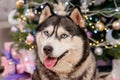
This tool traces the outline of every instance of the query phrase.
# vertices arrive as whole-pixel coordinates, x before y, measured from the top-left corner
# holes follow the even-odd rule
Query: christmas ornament
[[[113,30],[112,33],[113,38],[118,39],[120,39],[120,30]]]
[[[103,51],[104,50],[100,47],[96,47],[94,51],[96,55],[100,55],[98,56],[102,55]]]
[[[27,12],[26,16],[27,14],[27,18],[31,20],[32,19],[36,16],[35,15],[32,9],[31,9]]]
[[[24,32],[24,28],[25,28],[23,24],[18,24],[16,27],[21,31],[19,32]]]
[[[112,24],[112,28],[115,30],[120,30],[120,20],[116,21],[115,20]]]
[[[24,4],[24,0],[18,0],[16,3],[16,7],[19,8],[21,8]]]
[[[21,22],[17,19],[14,19],[15,13],[16,15],[17,10],[15,10],[17,9],[13,10],[9,13],[8,18],[8,22],[13,25],[19,24]]]
[[[88,38],[91,38],[92,37],[92,33],[88,31],[87,30],[87,34]]]
[[[99,31],[103,31],[105,28],[104,24],[102,22],[98,21],[95,25],[98,30]]]
[[[16,80],[20,80],[18,79],[23,80],[27,80],[25,79],[33,80],[31,79],[32,77],[33,72],[34,74],[35,66],[35,53],[34,55],[35,51],[33,50],[31,51],[23,49],[18,50],[19,54],[16,53],[18,52],[14,52],[16,47],[11,47],[12,43],[11,45],[10,44],[8,41],[8,43],[6,43],[4,47],[6,48],[3,50],[3,55],[4,55],[6,56],[2,56],[1,59],[1,64],[4,68],[4,70],[1,75],[4,77],[4,80],[14,80],[12,79]],[[19,55],[19,57],[15,58],[13,57],[14,53],[15,55]],[[9,51],[7,50],[5,49],[10,49],[9,50]],[[8,47],[7,45],[9,45],[9,48]],[[11,51],[12,50],[14,51]]]
[[[30,45],[34,42],[34,38],[33,35],[32,35],[29,33],[26,39],[26,43],[29,45]]]
[[[17,32],[18,30],[18,28],[14,26],[12,27],[11,28],[11,32]]]
[[[106,34],[106,41],[108,42],[112,45],[118,44],[120,42],[120,38],[118,39],[113,38],[112,34],[113,30],[109,30]]]

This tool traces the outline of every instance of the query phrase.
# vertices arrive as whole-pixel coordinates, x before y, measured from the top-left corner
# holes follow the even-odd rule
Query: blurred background
[[[38,24],[38,21],[41,14],[41,11],[44,7],[46,2],[49,2],[52,7],[55,14],[60,13],[58,12],[63,11],[67,14],[76,6],[80,7],[81,9],[81,11],[86,22],[85,21],[86,26],[85,29],[88,36],[90,42],[89,44],[93,53],[94,53],[97,61],[97,68],[98,68],[100,72],[105,72],[109,73],[112,71],[114,71],[113,67],[114,67],[112,62],[115,60],[117,61],[117,65],[115,65],[116,69],[119,69],[120,67],[120,0],[8,0],[0,0],[0,55],[2,55],[1,51],[3,50],[4,43],[7,42],[12,41],[19,45],[16,47],[19,49],[25,49],[30,51],[35,49],[35,44],[34,39],[35,29]],[[120,73],[116,72],[115,75],[118,74],[117,78],[120,74]],[[16,58],[16,54],[11,55]],[[10,53],[17,53],[17,49],[16,51]],[[5,47],[10,47],[7,43],[8,46]],[[9,49],[8,52],[10,52]],[[120,78],[118,79],[119,80],[120,80]],[[8,17],[9,15],[9,19]]]
[[[17,0],[9,0],[11,1],[5,0],[0,0],[0,54],[1,56],[1,51],[3,47],[3,43],[7,41],[10,41],[11,40],[10,33],[10,27],[12,26],[8,21],[8,15],[12,9],[13,10],[15,8],[16,8],[15,4]]]

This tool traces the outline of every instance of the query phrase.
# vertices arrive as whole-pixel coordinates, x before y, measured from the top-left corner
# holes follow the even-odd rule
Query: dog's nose
[[[51,46],[45,46],[43,49],[43,51],[46,53],[44,54],[48,54],[47,55],[52,53],[53,49]]]

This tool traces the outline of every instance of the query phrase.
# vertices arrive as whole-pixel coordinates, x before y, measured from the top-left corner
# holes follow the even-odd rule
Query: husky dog
[[[48,3],[46,5],[42,11],[41,14],[39,22],[39,25],[36,30],[36,35],[37,53],[37,61],[36,59],[37,68],[33,78],[35,79],[33,80],[99,80],[97,79],[96,70],[96,64],[95,59],[92,53],[90,52],[88,39],[86,34],[83,28],[84,26],[84,20],[82,16],[79,8],[75,7],[70,14],[66,16],[58,15],[54,14],[51,9]]]

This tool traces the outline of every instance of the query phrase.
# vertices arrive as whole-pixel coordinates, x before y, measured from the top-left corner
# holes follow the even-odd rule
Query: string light
[[[89,26],[93,25],[91,24],[93,23],[89,23]]]
[[[40,7],[41,7],[42,10],[44,7],[43,3]]]
[[[19,38],[20,43],[22,40],[22,38]]]
[[[65,5],[69,5],[69,1],[68,3],[66,0]]]
[[[30,47],[33,49],[34,47],[35,46]]]
[[[84,16],[86,20],[88,20],[88,16],[86,15]]]
[[[105,46],[105,48],[108,48],[108,46]]]
[[[92,29],[96,28],[94,27],[96,26],[92,26]]]
[[[116,6],[116,8],[111,10],[107,10],[107,9],[103,11],[104,10],[91,11],[87,11],[85,16],[84,14],[85,19],[88,20],[93,20],[94,18],[91,16],[98,14],[98,13],[106,17],[111,17],[117,14],[118,14],[119,10],[120,12],[120,7]],[[98,41],[95,41],[95,43],[89,43],[90,46],[93,46],[91,45],[96,46],[102,46],[99,44],[102,44]],[[89,26],[93,29],[95,29],[95,26],[94,25],[96,24],[91,22],[90,21]],[[21,17],[21,21],[26,21],[27,20],[25,16],[23,15],[21,15],[20,19]],[[66,5],[70,5],[74,6],[70,1],[66,1],[65,4]],[[36,11],[38,10],[34,10],[34,13],[37,14],[37,13],[40,14],[41,12]],[[105,28],[105,30],[107,33],[110,29],[111,28]],[[109,47],[107,46],[108,44],[103,43],[102,45],[103,45],[107,48]],[[43,9],[44,7],[43,3],[41,6],[40,4],[40,8]],[[96,30],[94,30],[94,33],[98,33],[98,32],[97,28]],[[98,22],[98,18],[96,18],[95,17],[95,22]],[[28,41],[25,41],[29,46],[30,44]],[[30,50],[35,47],[33,46],[31,46]],[[104,39],[101,39],[101,42],[104,42]],[[22,38],[20,38],[19,41],[22,41]],[[27,12],[29,12],[29,9],[27,9]],[[113,45],[115,47],[118,45]],[[112,13],[113,14],[108,14],[108,13]],[[120,45],[120,41],[118,44]],[[116,4],[116,3],[117,2],[113,3]],[[55,11],[55,13],[56,13],[56,12]],[[84,12],[83,11],[83,13],[84,13]],[[87,15],[87,13],[88,13],[88,14]],[[107,13],[107,14],[106,15],[106,13]],[[25,13],[25,15],[26,15],[26,14]]]
[[[89,16],[89,19],[92,20],[92,18],[93,17]]]
[[[115,49],[117,46],[118,45],[114,45]]]
[[[94,33],[97,33],[97,30],[94,30]]]
[[[105,39],[101,39],[101,42],[105,41],[103,40]]]
[[[92,43],[89,43],[90,46],[92,46]]]

